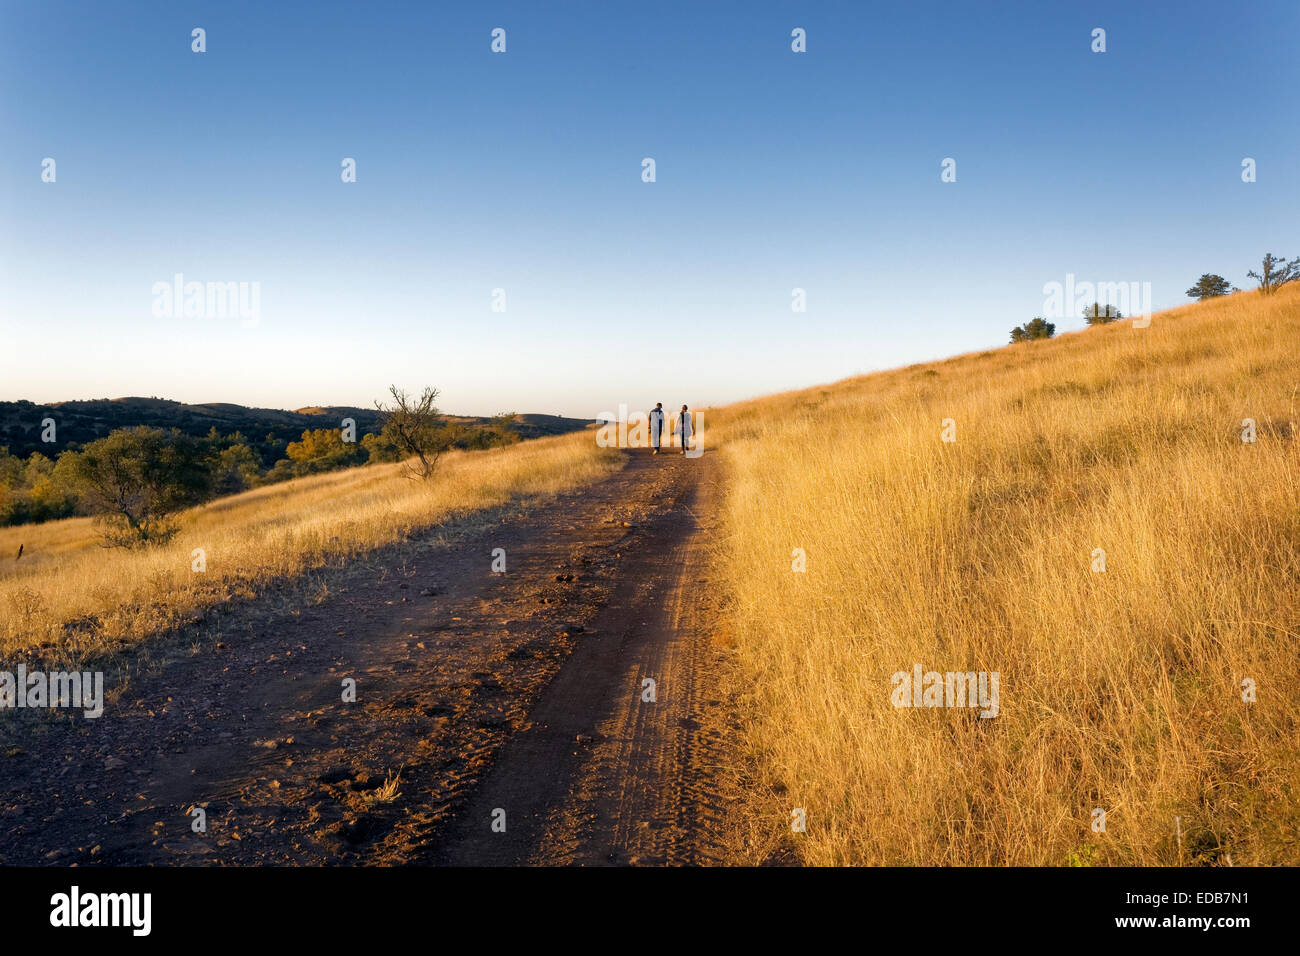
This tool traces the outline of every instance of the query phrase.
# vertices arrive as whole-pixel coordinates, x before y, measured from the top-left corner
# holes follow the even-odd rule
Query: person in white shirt
[[[650,434],[650,438],[653,450],[652,454],[657,455],[660,449],[661,439],[665,417],[662,407],[661,401],[649,414]]]
[[[679,434],[681,439],[682,454],[686,455],[690,438],[693,433],[691,416],[686,405],[684,404],[674,426],[674,434]]]

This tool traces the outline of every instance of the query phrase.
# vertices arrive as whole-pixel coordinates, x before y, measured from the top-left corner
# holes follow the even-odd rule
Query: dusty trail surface
[[[0,864],[586,864],[723,862],[718,841],[732,705],[712,691],[724,661],[713,640],[716,616],[704,553],[719,495],[716,455],[696,459],[629,452],[624,469],[589,488],[528,509],[498,512],[472,526],[445,528],[316,575],[280,594],[225,608],[220,621],[157,645],[96,719],[8,720],[0,756]],[[506,549],[506,574],[492,573],[492,551]],[[356,680],[357,702],[342,701],[343,679]],[[194,831],[195,807],[206,814],[206,832]]]

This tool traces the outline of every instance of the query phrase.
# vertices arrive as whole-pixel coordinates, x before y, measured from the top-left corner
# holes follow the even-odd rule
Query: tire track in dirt
[[[513,738],[431,859],[461,865],[574,864],[692,864],[723,861],[719,830],[723,801],[718,786],[728,725],[725,702],[708,691],[715,683],[721,658],[712,638],[716,628],[716,592],[708,586],[708,543],[719,496],[716,460],[707,457],[679,463],[687,478],[675,485],[670,508],[646,529],[644,544],[621,569],[619,585],[592,622],[598,635],[575,651],[532,712],[530,727]],[[492,814],[505,810],[506,832],[491,829]],[[647,700],[646,679],[654,681],[654,701]]]

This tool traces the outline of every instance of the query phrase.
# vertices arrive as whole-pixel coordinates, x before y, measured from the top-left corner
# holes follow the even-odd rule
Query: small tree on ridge
[[[1225,295],[1229,293],[1232,289],[1228,281],[1218,274],[1203,274],[1197,282],[1185,294],[1189,297],[1202,301],[1206,299]]]
[[[431,476],[440,456],[453,446],[454,432],[442,424],[440,413],[434,403],[439,394],[438,389],[426,387],[417,401],[395,385],[389,388],[393,404],[374,403],[383,416],[383,433],[406,457],[418,459],[418,466],[408,466],[408,476],[426,480]]]
[[[1011,332],[1011,342],[1015,343],[1040,339],[1046,339],[1052,337],[1055,332],[1055,325],[1040,317],[1036,317],[1023,325],[1015,327]]]
[[[1247,275],[1260,283],[1260,291],[1265,294],[1272,294],[1282,285],[1300,278],[1300,257],[1289,261],[1276,257],[1269,253],[1264,256],[1261,273],[1250,271]]]

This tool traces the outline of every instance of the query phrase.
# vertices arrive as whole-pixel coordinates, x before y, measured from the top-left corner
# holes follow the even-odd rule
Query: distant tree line
[[[0,402],[0,445],[8,446],[12,454],[26,458],[33,450],[49,454],[49,446],[42,441],[40,423],[47,417],[58,420],[59,450],[76,449],[115,430],[146,423],[166,429],[174,427],[195,438],[204,437],[215,427],[221,434],[239,433],[245,443],[257,456],[264,470],[285,456],[287,444],[298,439],[304,430],[337,422],[350,413],[355,419],[359,433],[377,432],[381,426],[374,412],[366,409],[339,409],[337,414],[285,412],[229,406],[215,416],[203,408],[161,399],[119,400],[96,399],[43,406],[28,401]]]
[[[104,437],[63,451],[55,459],[34,451],[23,460],[0,445],[0,526],[43,521],[78,515],[96,515],[104,522],[106,544],[134,546],[166,540],[175,530],[169,519],[177,510],[217,497],[303,476],[379,462],[394,462],[414,458],[422,464],[413,471],[422,479],[430,477],[439,456],[450,449],[477,450],[515,443],[521,438],[512,428],[513,412],[494,417],[487,426],[447,421],[432,404],[438,391],[427,388],[421,401],[412,403],[401,390],[393,389],[394,403],[377,405],[383,426],[352,441],[342,427],[304,430],[299,440],[284,445],[284,456],[266,468],[260,454],[239,431],[221,435],[214,426],[205,437],[195,438],[174,427],[135,426],[115,429]]]

